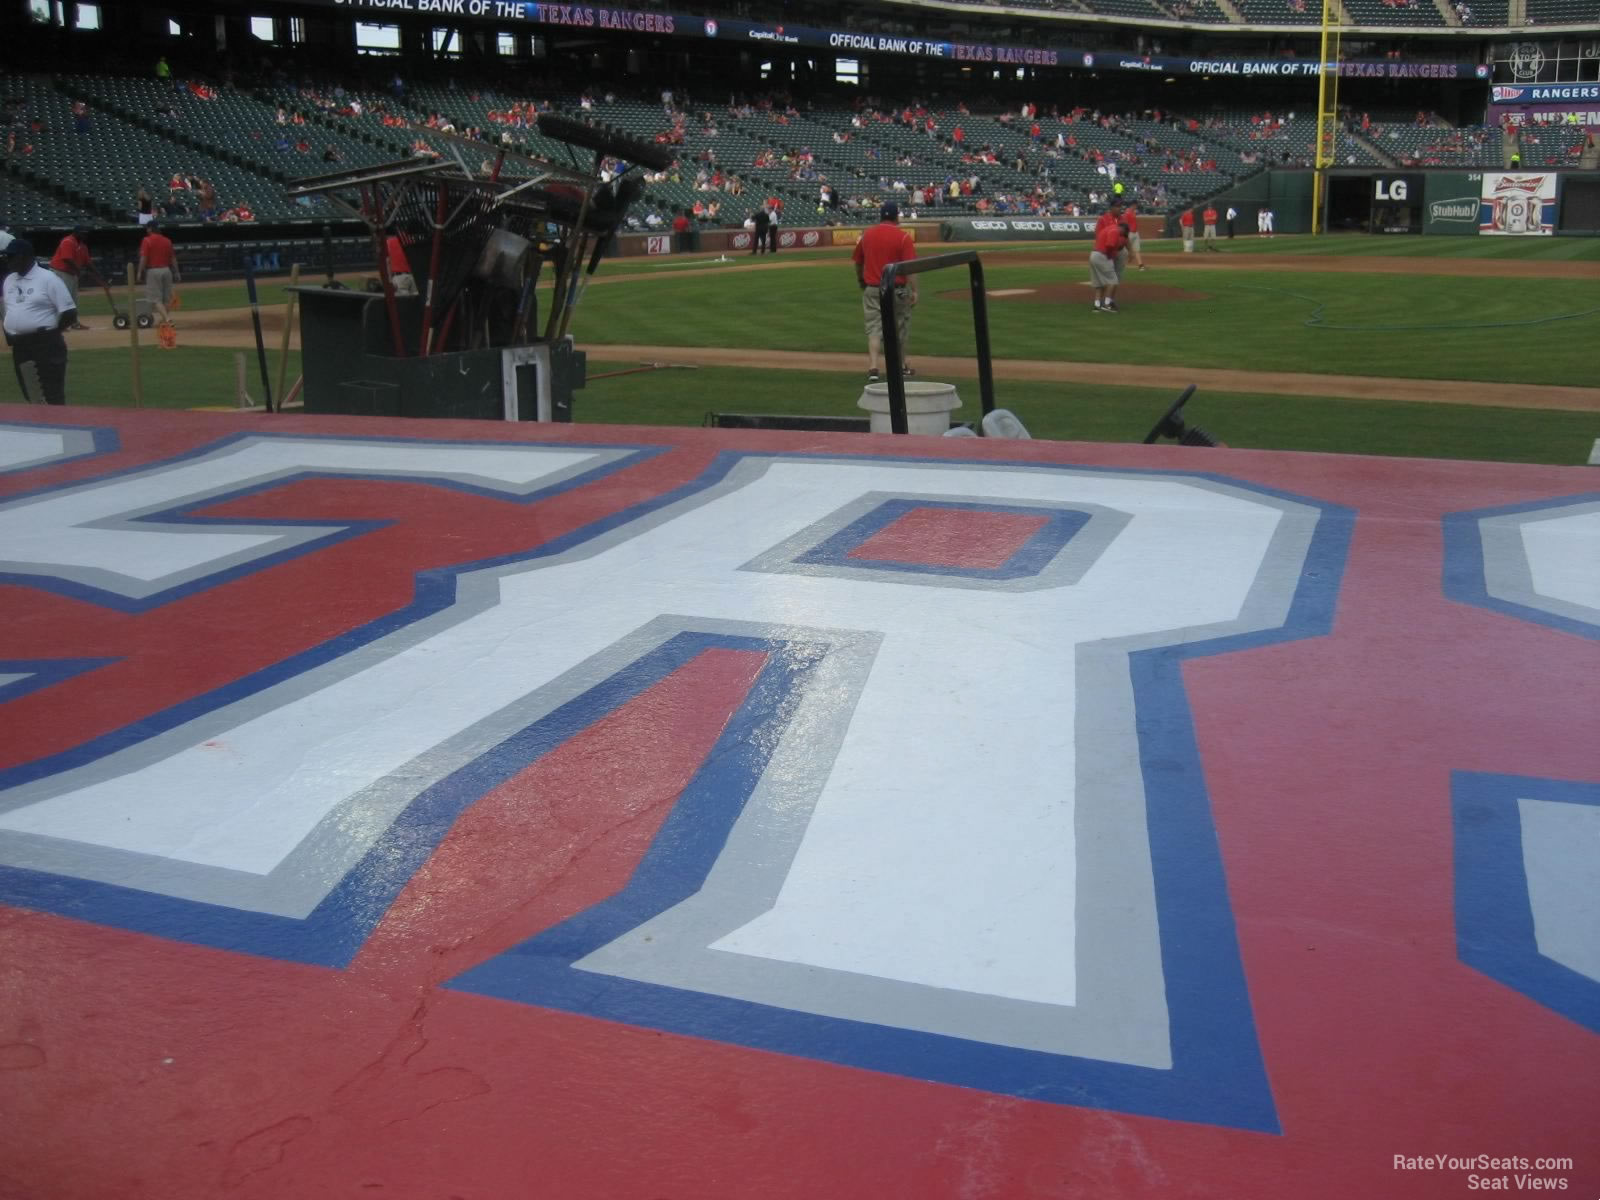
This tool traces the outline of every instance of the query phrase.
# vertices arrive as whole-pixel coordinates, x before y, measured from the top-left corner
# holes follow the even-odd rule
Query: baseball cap
[[[880,209],[880,218],[886,220],[897,220],[899,216],[899,212],[898,205],[893,201],[883,203]]]
[[[31,242],[23,238],[16,238],[11,241],[4,251],[6,257],[14,257],[31,256],[35,253]]]

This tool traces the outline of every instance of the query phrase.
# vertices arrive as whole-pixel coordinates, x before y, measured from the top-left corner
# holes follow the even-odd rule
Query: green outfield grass
[[[1188,405],[1191,419],[1233,447],[1567,464],[1583,463],[1597,431],[1591,414],[1201,391]],[[711,411],[857,416],[863,380],[858,373],[700,368],[640,372],[591,381],[575,398],[580,423],[700,426]],[[1036,438],[1123,442],[1140,440],[1175,396],[1168,390],[1140,387],[1110,387],[1001,380],[997,388],[997,403],[1016,412]],[[233,405],[236,387],[233,349],[188,348],[141,357],[146,407],[174,409]],[[69,383],[74,404],[130,407],[127,354],[116,350],[85,350],[72,355]],[[979,410],[976,382],[959,385],[965,404],[957,419],[975,420]],[[590,376],[637,367],[638,362],[591,357]],[[247,385],[257,402],[262,394],[254,354],[247,358]],[[0,402],[16,402],[15,381],[0,379]],[[299,355],[292,354],[289,380],[299,375]],[[276,387],[276,356],[270,362]]]
[[[1001,257],[985,265],[990,290],[1070,285],[1070,297],[1055,304],[996,299],[989,304],[991,347],[995,357],[1466,380],[1585,386],[1595,383],[1595,346],[1600,340],[1600,289],[1593,281],[1564,279],[1536,282],[1402,275],[1368,277],[1361,274],[1152,268],[1125,281],[1132,287],[1155,284],[1184,289],[1190,299],[1142,305],[1131,299],[1122,314],[1110,318],[1092,311],[1082,250],[1061,250],[1059,265],[1010,265]],[[722,275],[663,276],[589,290],[573,326],[586,343],[757,347],[788,351],[862,351],[860,299],[847,263],[819,263],[776,272],[732,272]],[[970,357],[976,353],[964,268],[922,278],[923,299],[914,317],[911,351]]]
[[[983,247],[989,288],[1065,287],[1064,298],[1048,303],[995,299],[989,305],[995,357],[1504,382],[1509,400],[1520,384],[1597,385],[1594,345],[1600,344],[1600,274],[1594,279],[1494,280],[1428,275],[1427,258],[1479,252],[1505,258],[1555,257],[1600,261],[1600,239],[1371,238],[1352,235],[1329,238],[1238,238],[1226,253],[1304,253],[1307,270],[1294,272],[1166,266],[1162,256],[1180,252],[1178,242],[1153,243],[1153,269],[1128,281],[1184,289],[1190,299],[1128,306],[1117,317],[1092,313],[1083,279],[1084,243],[1053,243],[1047,263],[1027,262],[1041,246]],[[602,348],[623,343],[863,353],[859,295],[845,249],[780,254],[780,270],[743,269],[767,262],[740,255],[614,260],[602,272],[646,277],[591,288],[577,313],[573,331],[592,348],[590,375],[635,365]],[[1217,392],[1197,396],[1193,418],[1232,446],[1559,463],[1583,463],[1597,431],[1593,414]],[[853,414],[863,381],[860,373],[707,368],[651,372],[595,381],[577,397],[580,422],[698,425],[710,410]],[[1159,389],[1000,381],[1000,397],[1039,437],[1126,442],[1141,437],[1172,395]],[[142,361],[147,407],[232,406],[236,392],[234,350],[186,346],[162,353],[146,338]],[[924,298],[913,320],[912,354],[971,355],[974,351],[964,269],[922,278]],[[69,389],[75,405],[130,405],[129,352],[120,348],[72,351]],[[1316,271],[1321,254],[1415,254],[1415,271],[1402,275]],[[183,313],[240,306],[245,290],[240,284],[187,289]],[[109,317],[103,294],[85,292],[83,312],[91,324]],[[260,285],[263,305],[283,304],[282,279]],[[20,399],[11,371],[0,372],[0,404]],[[261,399],[254,353],[247,360],[249,390]],[[969,418],[976,412],[976,384],[963,384]],[[301,370],[294,354],[288,378]]]
[[[176,290],[181,299],[180,307],[171,315],[180,328],[185,316],[194,312],[244,308],[250,303],[244,281],[230,281],[225,283],[194,285],[179,285]],[[109,325],[112,310],[103,289],[83,287],[79,295],[80,313],[85,323]],[[258,280],[258,301],[263,309],[282,306],[288,299],[288,280],[286,276],[270,282]],[[118,311],[130,311],[126,283],[110,288]],[[361,276],[340,276],[352,286],[360,288]],[[147,331],[140,336],[153,340],[153,332]],[[323,278],[319,275],[315,279],[302,282],[317,283]],[[140,297],[145,293],[141,285],[137,290]]]
[[[172,351],[160,351],[147,345],[140,354],[140,372],[143,385],[144,407],[174,409],[234,405],[237,393],[235,349],[185,346]],[[70,350],[68,374],[68,399],[73,406],[133,407],[129,351],[118,349]],[[263,394],[257,358],[253,350],[246,352],[246,385],[251,396],[259,404]],[[0,375],[0,403],[14,404],[22,401],[10,363]],[[287,380],[290,387],[300,372],[300,352],[290,351]],[[268,357],[273,389],[277,387],[279,357],[275,349]]]
[[[1598,431],[1592,414],[1202,391],[1185,406],[1188,418],[1232,447],[1564,464],[1583,464]],[[659,370],[591,381],[576,397],[575,412],[582,422],[699,426],[712,411],[858,416],[864,379],[857,373],[701,368]],[[1001,380],[997,385],[997,404],[1015,411],[1035,438],[1123,442],[1140,441],[1177,394],[1167,390],[1138,387],[1109,387]],[[958,385],[964,404],[956,419],[976,420],[981,409],[975,380]],[[640,364],[590,359],[591,376]]]
[[[1307,234],[1263,238],[1240,231],[1236,239],[1220,239],[1225,252],[1252,254],[1289,254],[1336,257],[1464,258],[1540,262],[1578,261],[1600,263],[1600,237],[1539,237],[1370,235],[1354,233],[1314,236]],[[1181,239],[1166,238],[1146,243],[1146,253],[1181,253]]]

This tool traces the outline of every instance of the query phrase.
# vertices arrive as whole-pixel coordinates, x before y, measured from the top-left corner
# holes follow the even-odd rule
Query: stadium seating
[[[1386,126],[1375,126],[1370,135],[1371,141],[1399,166],[1450,166],[1495,168],[1503,165],[1500,131],[1489,127],[1461,130],[1429,125],[1398,124]]]
[[[76,128],[72,96],[47,77],[29,76],[13,81],[13,92],[24,96],[28,118],[41,126],[25,166],[64,190],[74,205],[94,212],[101,219],[133,221],[136,194],[142,187],[159,203],[168,198],[167,181],[175,173],[209,180],[217,194],[219,210],[246,205],[258,220],[286,220],[315,215],[283,198],[281,185],[250,168],[245,159],[233,153],[224,158],[191,136],[174,129],[154,129],[122,119],[110,105],[91,102],[83,129]],[[185,202],[189,216],[197,216],[192,198]]]
[[[704,107],[680,115],[643,99],[552,94],[537,97],[418,84],[401,101],[388,94],[285,84],[255,92],[196,93],[151,80],[86,75],[13,77],[0,85],[39,127],[30,153],[13,157],[5,180],[7,213],[15,223],[65,225],[88,219],[132,220],[133,196],[141,185],[161,202],[171,173],[199,175],[215,185],[221,206],[248,203],[260,221],[319,219],[334,209],[320,198],[308,207],[283,198],[285,180],[409,158],[419,138],[428,154],[459,155],[469,168],[487,169],[501,145],[586,172],[597,167],[593,154],[541,134],[535,112],[560,112],[650,143],[671,142],[677,164],[651,177],[629,227],[667,228],[677,210],[716,204],[719,211],[704,225],[736,226],[770,196],[782,201],[789,223],[874,221],[881,201],[892,198],[924,215],[1091,210],[1118,180],[1147,207],[1192,206],[1268,166],[1306,166],[1312,161],[1317,122],[1308,115],[1221,110],[1195,118],[1168,113],[1161,121],[1077,111],[1035,120],[1012,113],[917,108],[914,118],[838,107],[800,110],[770,104]],[[1498,129],[1453,129],[1422,113],[1347,112],[1338,147],[1339,165],[1494,167],[1505,165]],[[1582,131],[1541,127],[1527,134],[1524,167],[1574,165]],[[481,149],[427,128],[430,120],[445,120],[460,134],[476,128]],[[73,100],[91,105],[87,129],[74,130]],[[819,189],[825,181],[839,198],[838,208],[822,209]],[[507,161],[501,175],[523,176],[533,168]],[[328,146],[340,166],[322,160]]]
[[[1505,28],[1509,23],[1509,0],[1451,0],[1451,4],[1464,26],[1475,28]]]
[[[1343,0],[1352,23],[1359,27],[1444,27],[1446,23],[1433,0]]]
[[[1554,25],[1581,25],[1593,27],[1597,20],[1595,0],[1526,0],[1526,24],[1539,26]]]
[[[15,229],[36,228],[64,228],[93,221],[96,217],[86,209],[75,206],[31,185],[9,172],[0,173],[0,219]]]
[[[1586,129],[1580,126],[1554,125],[1527,126],[1520,132],[1521,164],[1524,168],[1537,168],[1576,167],[1586,138]],[[1501,159],[1496,159],[1494,166],[1502,165]]]
[[[1320,24],[1322,5],[1320,0],[1238,0],[1234,0],[1235,6],[1247,24],[1266,25]]]
[[[1093,0],[1089,6],[1096,14],[1108,16],[1146,20],[1154,19],[1161,20],[1170,19],[1169,14],[1152,0]]]

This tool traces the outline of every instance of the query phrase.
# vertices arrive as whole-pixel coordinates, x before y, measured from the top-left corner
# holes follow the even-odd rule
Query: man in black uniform
[[[762,253],[766,247],[768,232],[771,226],[771,216],[764,203],[752,216],[755,223],[754,236],[753,254]]]

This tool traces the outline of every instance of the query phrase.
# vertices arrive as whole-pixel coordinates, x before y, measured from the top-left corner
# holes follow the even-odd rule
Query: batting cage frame
[[[995,396],[984,275],[981,260],[977,252],[968,250],[893,263],[884,268],[879,286],[885,360],[889,367],[886,373],[892,433],[905,434],[910,431],[903,372],[896,366],[904,361],[895,315],[897,283],[909,276],[966,265],[968,269],[977,352],[979,385],[983,417],[995,410]],[[977,425],[979,436],[983,436],[981,418]]]

